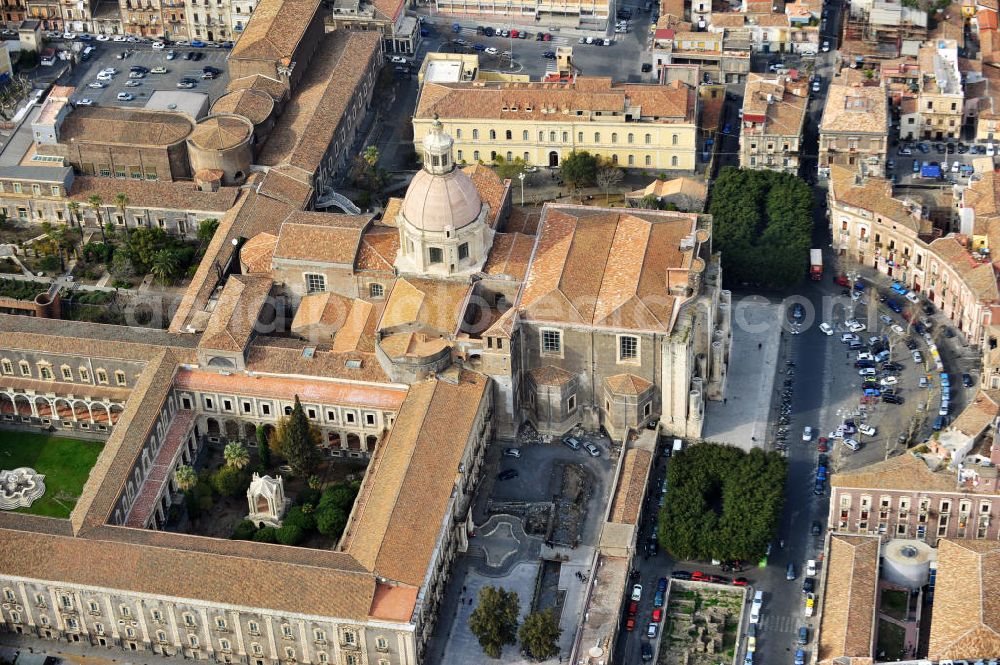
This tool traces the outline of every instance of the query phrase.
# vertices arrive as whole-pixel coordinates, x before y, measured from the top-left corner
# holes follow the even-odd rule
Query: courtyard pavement
[[[748,450],[763,443],[767,429],[767,422],[782,338],[780,323],[783,312],[780,305],[758,296],[739,299],[733,310],[733,336],[724,401],[710,401],[706,403],[706,413],[702,436],[706,440],[732,444]]]

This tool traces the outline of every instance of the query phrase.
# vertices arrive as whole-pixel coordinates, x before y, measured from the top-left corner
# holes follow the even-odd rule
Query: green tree
[[[230,497],[237,496],[245,492],[249,484],[249,478],[245,472],[240,468],[229,466],[224,466],[215,473],[212,478],[212,486],[220,495]]]
[[[291,524],[285,524],[277,530],[276,535],[277,542],[284,545],[294,546],[300,544],[304,539],[306,534],[299,526]]]
[[[262,471],[266,471],[270,468],[271,462],[271,455],[270,444],[267,435],[265,425],[258,425],[256,429],[256,435],[258,446],[259,467]]]
[[[525,173],[530,165],[527,161],[520,157],[516,157],[508,161],[502,155],[497,155],[493,162],[493,168],[497,175],[501,179],[517,179],[521,173]]]
[[[117,193],[114,198],[115,204],[119,211],[121,216],[125,231],[126,238],[128,238],[130,234],[126,211],[130,201],[128,196],[124,193]]]
[[[136,269],[126,251],[119,250],[114,252],[113,258],[108,268],[108,272],[115,278],[119,280],[127,280],[136,275]]]
[[[223,455],[227,465],[239,469],[243,469],[250,463],[249,454],[245,446],[239,442],[230,442],[225,446]]]
[[[364,149],[363,158],[370,169],[375,169],[378,163],[380,157],[378,147],[370,144]]]
[[[154,254],[150,267],[151,273],[165,285],[170,280],[175,276],[179,266],[179,258],[175,251],[168,249],[161,249]]]
[[[175,482],[181,491],[187,491],[193,488],[196,484],[198,479],[193,468],[188,465],[179,465],[175,471],[174,476]]]
[[[258,530],[252,539],[257,542],[270,543],[277,543],[277,530],[273,527],[265,527]]]
[[[582,187],[589,186],[595,182],[598,166],[598,159],[587,151],[577,151],[573,150],[564,160],[559,168],[563,179],[570,187],[577,190]]]
[[[245,519],[237,523],[230,538],[236,540],[252,540],[257,530],[257,526],[251,521]]]
[[[219,219],[210,218],[199,221],[197,232],[197,239],[202,247],[207,246],[211,241],[219,225]]]
[[[662,208],[662,204],[658,196],[652,193],[646,195],[639,199],[636,205],[639,208],[653,210],[658,210]]]
[[[156,254],[162,250],[170,248],[172,244],[171,239],[162,228],[142,226],[131,232],[126,241],[127,250],[134,265],[142,273],[149,271],[153,265]]]
[[[469,629],[477,638],[484,653],[492,658],[500,658],[504,645],[512,645],[516,643],[518,626],[519,606],[518,593],[511,591],[507,591],[501,587],[486,586],[480,589],[477,606],[469,617]]]
[[[67,206],[69,213],[70,222],[76,226],[82,238],[83,234],[82,218],[80,211],[81,207],[79,201],[69,201]]]
[[[319,532],[324,535],[335,539],[339,538],[346,526],[347,516],[345,512],[334,506],[328,506],[324,507],[320,507],[315,511],[316,527]]]
[[[519,631],[520,642],[527,650],[530,655],[537,660],[545,660],[556,656],[559,652],[559,638],[562,631],[559,625],[559,621],[552,607],[544,610],[533,612],[527,616]]]
[[[101,209],[104,203],[102,197],[96,194],[88,197],[88,204],[90,205],[95,216],[96,222],[101,232],[102,237],[102,241],[105,245],[108,242]]]
[[[290,415],[286,416],[280,421],[275,434],[275,442],[277,450],[289,463],[297,474],[307,477],[315,468],[319,461],[319,445],[322,439],[321,433],[318,427],[307,418],[297,395],[296,395],[293,409]]]

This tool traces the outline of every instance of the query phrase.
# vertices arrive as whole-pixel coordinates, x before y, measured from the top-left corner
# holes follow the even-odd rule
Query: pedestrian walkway
[[[781,338],[780,318],[782,314],[781,306],[760,297],[743,299],[734,308],[732,349],[730,355],[725,400],[707,402],[702,439],[731,444],[747,450],[764,444]]]

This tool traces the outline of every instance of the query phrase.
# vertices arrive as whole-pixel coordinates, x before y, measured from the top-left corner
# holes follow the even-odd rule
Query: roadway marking
[[[797,634],[800,619],[796,616],[770,614],[765,611],[761,616],[760,627],[761,631],[767,631],[773,633],[780,633]],[[764,639],[763,635],[760,639]]]

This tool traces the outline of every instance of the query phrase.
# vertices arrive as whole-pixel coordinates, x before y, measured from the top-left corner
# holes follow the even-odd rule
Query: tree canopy
[[[529,614],[520,628],[519,635],[522,645],[535,660],[546,660],[559,654],[559,638],[562,631],[559,625],[559,618],[551,607],[547,609]]]
[[[598,158],[587,151],[577,151],[573,150],[561,163],[560,172],[565,182],[572,188],[578,188],[592,185],[595,181],[599,162]]]
[[[766,170],[742,170],[728,167],[723,169],[713,185],[709,210],[713,217],[713,245],[722,255],[724,277],[732,282],[779,288],[791,286],[801,281],[807,271],[813,226],[812,213],[812,192],[804,181],[792,175]]]
[[[507,591],[501,587],[484,586],[479,593],[478,605],[469,618],[469,630],[477,637],[484,652],[492,658],[500,658],[504,645],[512,645],[516,643],[518,625],[519,605],[518,593],[511,591]]]
[[[668,466],[666,478],[667,488],[664,505],[660,512],[659,542],[674,557],[684,560],[758,560],[764,555],[767,544],[774,536],[783,506],[786,461],[780,454],[755,448],[748,453],[737,447],[713,443],[698,443],[676,454]]]
[[[321,433],[318,427],[307,418],[296,394],[293,408],[291,413],[280,420],[275,433],[275,447],[297,474],[307,476],[314,470],[319,461],[319,451],[318,447],[322,439]]]

